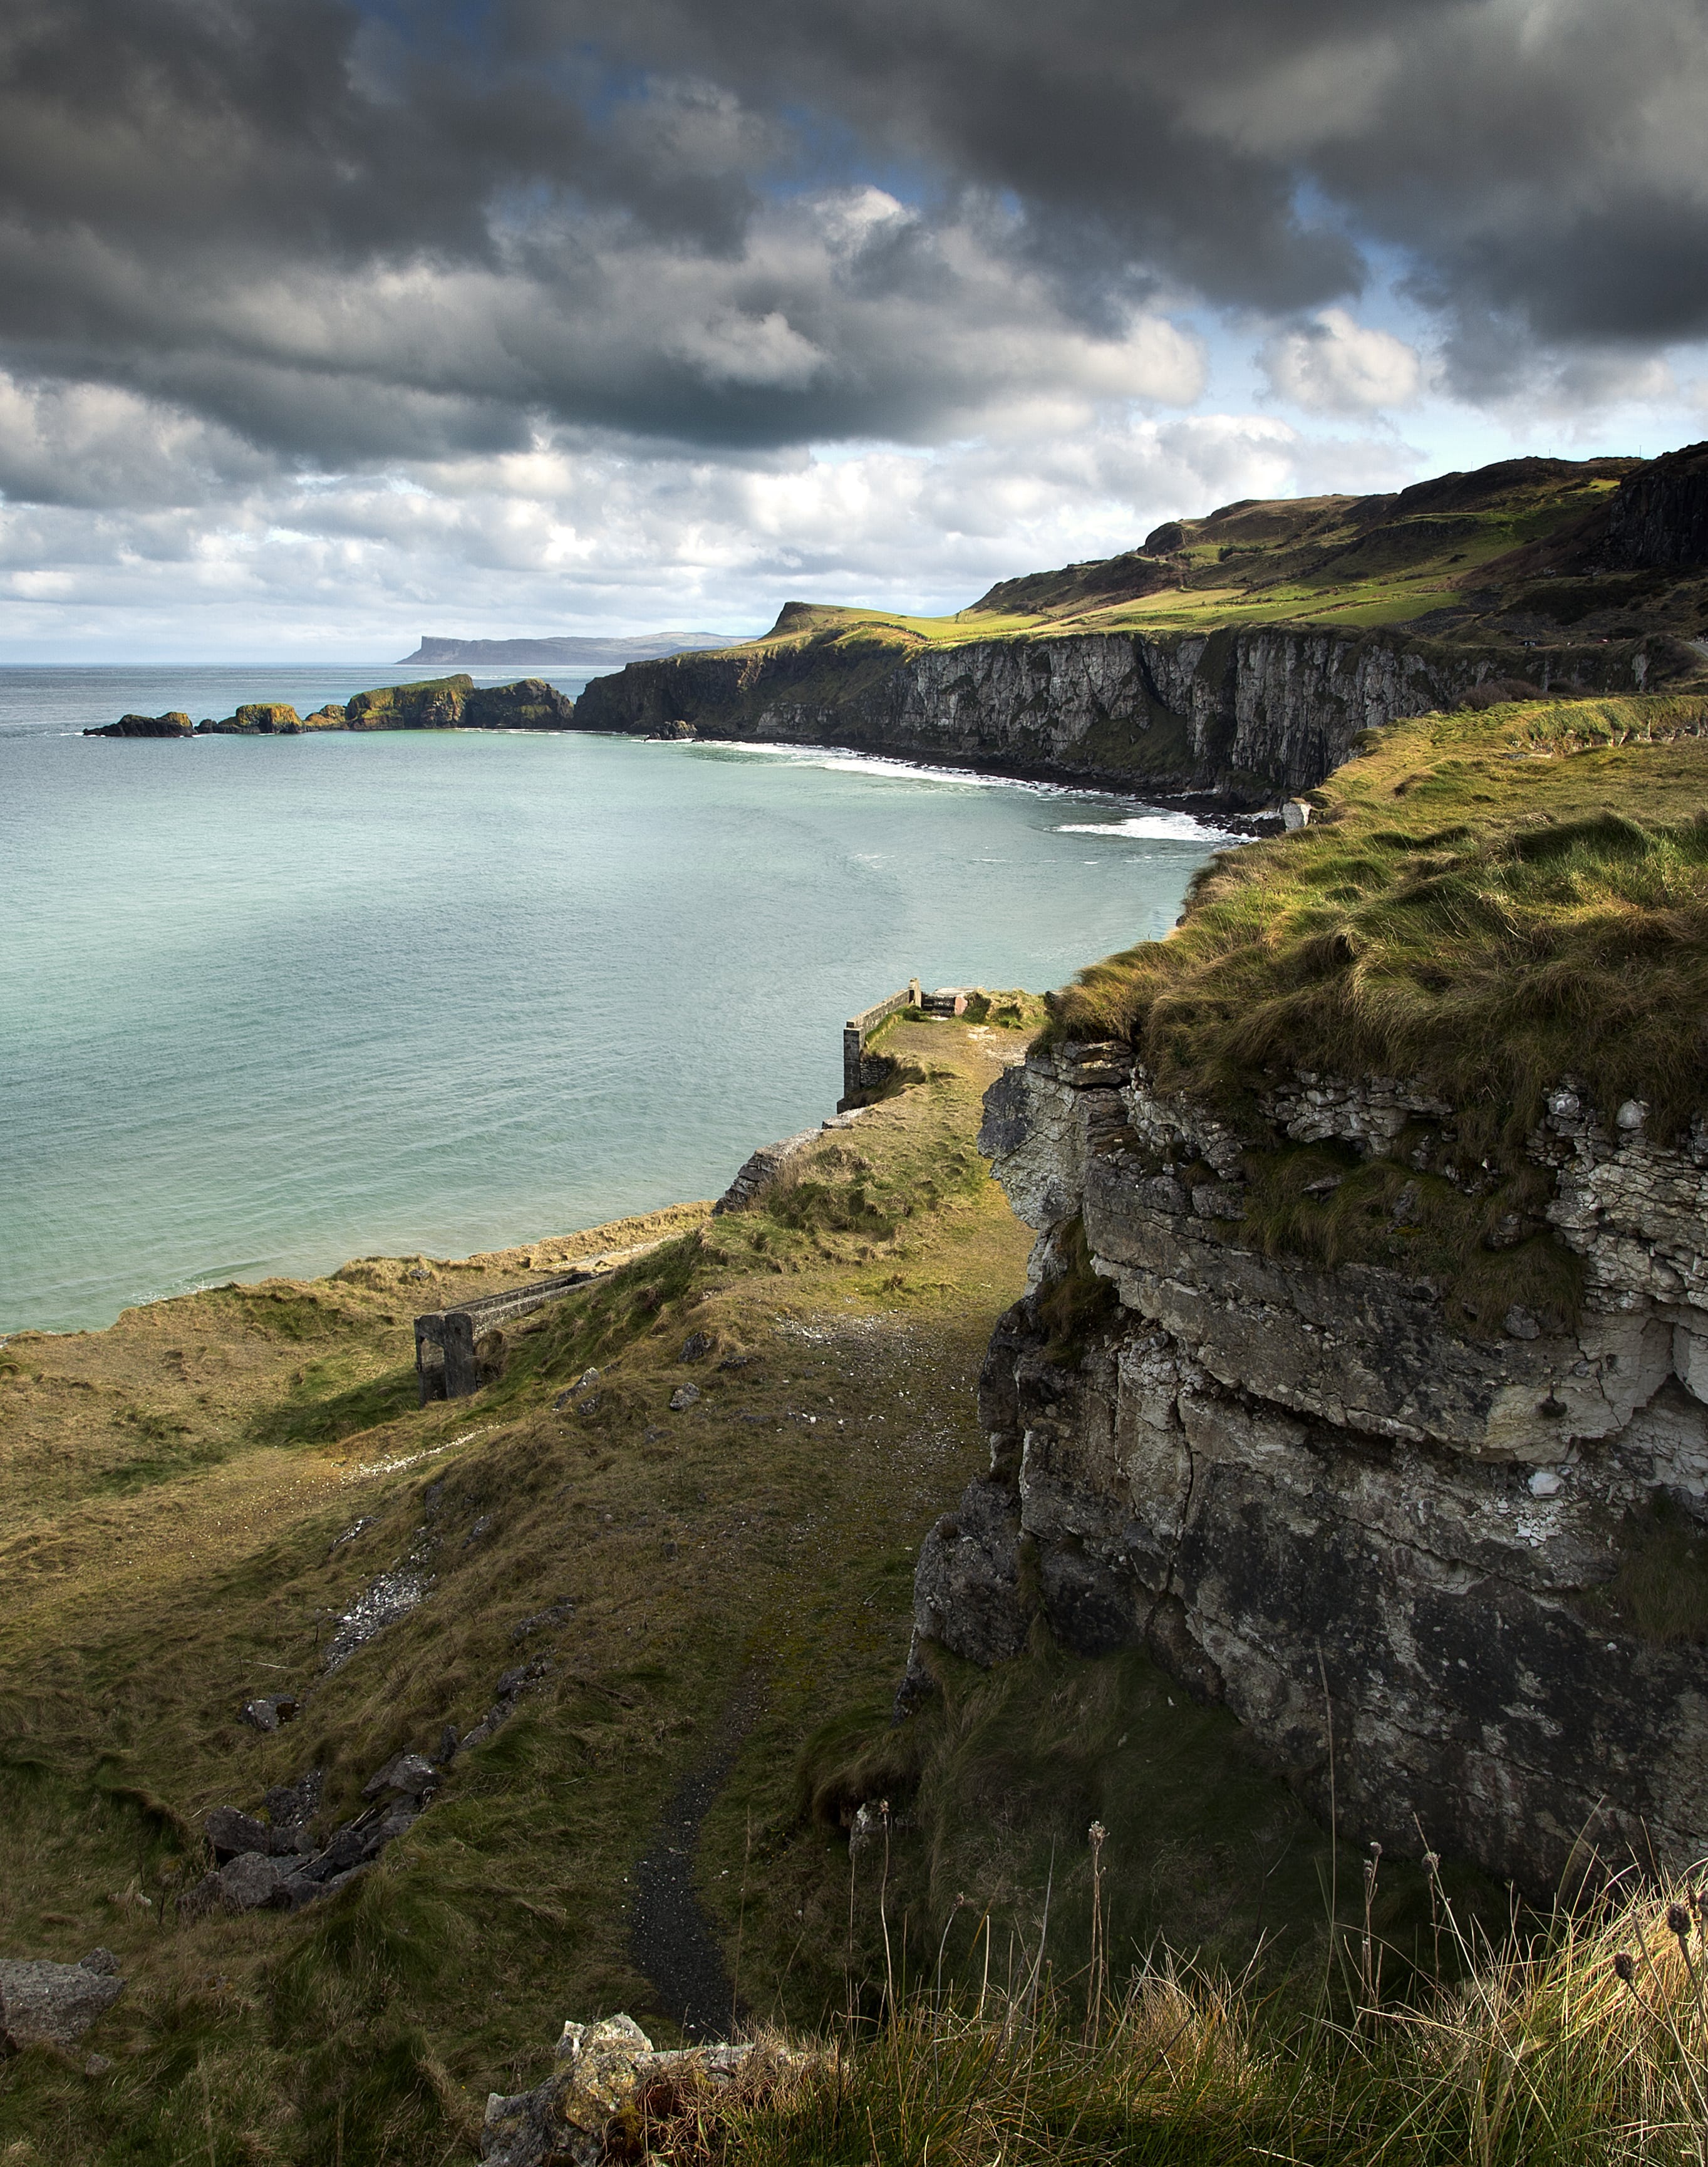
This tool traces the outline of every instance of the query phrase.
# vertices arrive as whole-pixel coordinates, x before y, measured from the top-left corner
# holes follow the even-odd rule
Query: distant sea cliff
[[[480,667],[555,666],[574,670],[621,669],[628,664],[685,652],[719,649],[740,644],[744,636],[702,632],[664,631],[641,636],[603,638],[578,636],[488,639],[463,639],[423,635],[415,652],[399,660],[400,666],[417,664]]]

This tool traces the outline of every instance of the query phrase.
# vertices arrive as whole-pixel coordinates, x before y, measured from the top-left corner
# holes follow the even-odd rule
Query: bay
[[[103,1327],[124,1306],[208,1283],[325,1271],[356,1253],[467,1254],[721,1190],[754,1147],[823,1118],[838,1094],[843,1018],[905,981],[1049,988],[1087,961],[1169,928],[1190,875],[1221,840],[1185,816],[1095,793],[1050,790],[825,753],[553,734],[423,732],[113,742],[74,734],[129,709],[223,715],[243,698],[284,698],[304,710],[415,670],[253,667],[247,670],[0,670],[0,1332]]]

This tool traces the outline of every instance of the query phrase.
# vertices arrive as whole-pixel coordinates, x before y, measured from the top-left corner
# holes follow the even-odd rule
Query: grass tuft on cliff
[[[1420,718],[1369,734],[1358,755],[1313,794],[1314,818],[1304,829],[1219,857],[1198,877],[1182,924],[1167,941],[1143,944],[1091,967],[1053,1001],[1047,1039],[1128,1039],[1162,1087],[1235,1101],[1291,1071],[1415,1078],[1462,1110],[1461,1132],[1480,1153],[1515,1165],[1550,1086],[1576,1077],[1605,1116],[1629,1099],[1645,1103],[1652,1134],[1674,1136],[1708,1097],[1708,698],[1656,696],[1552,703],[1529,702]]]
[[[1110,1979],[1093,1959],[1089,2007],[1051,1990],[1049,1933],[1034,1933],[1013,1970],[999,1963],[981,1991],[942,1994],[928,1977],[842,2051],[812,2058],[793,2080],[764,2093],[709,2100],[691,2141],[658,2152],[686,2167],[1011,2167],[1119,2160],[1137,2167],[1246,2167],[1277,2160],[1351,2167],[1404,2161],[1420,2166],[1659,2167],[1700,2159],[1708,2112],[1704,2082],[1703,1926],[1689,1884],[1643,1889],[1633,1876],[1576,1915],[1484,1938],[1436,1884],[1436,1940],[1445,1962],[1422,1992],[1393,1993],[1380,1926],[1355,1915],[1317,1995],[1266,1994],[1253,1979],[1159,1948],[1138,1971]]]

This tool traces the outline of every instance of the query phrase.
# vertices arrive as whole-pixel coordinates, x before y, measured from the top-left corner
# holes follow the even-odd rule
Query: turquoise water
[[[406,671],[0,670],[0,1331],[104,1326],[123,1306],[223,1280],[323,1271],[356,1253],[465,1254],[720,1190],[752,1147],[828,1115],[838,1093],[843,1018],[907,980],[1050,987],[1086,961],[1170,926],[1189,875],[1217,840],[1181,814],[1149,813],[1126,800],[1002,784],[821,755],[586,737],[459,733],[113,742],[66,734],[130,708],[225,714],[241,697],[292,698],[301,709]]]

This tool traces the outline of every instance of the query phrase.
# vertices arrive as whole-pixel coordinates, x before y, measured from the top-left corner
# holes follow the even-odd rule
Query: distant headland
[[[399,665],[458,665],[488,667],[553,665],[573,669],[621,669],[629,663],[739,644],[746,636],[701,632],[663,631],[632,637],[546,637],[501,639],[463,639],[423,635],[415,653],[399,659]]]

